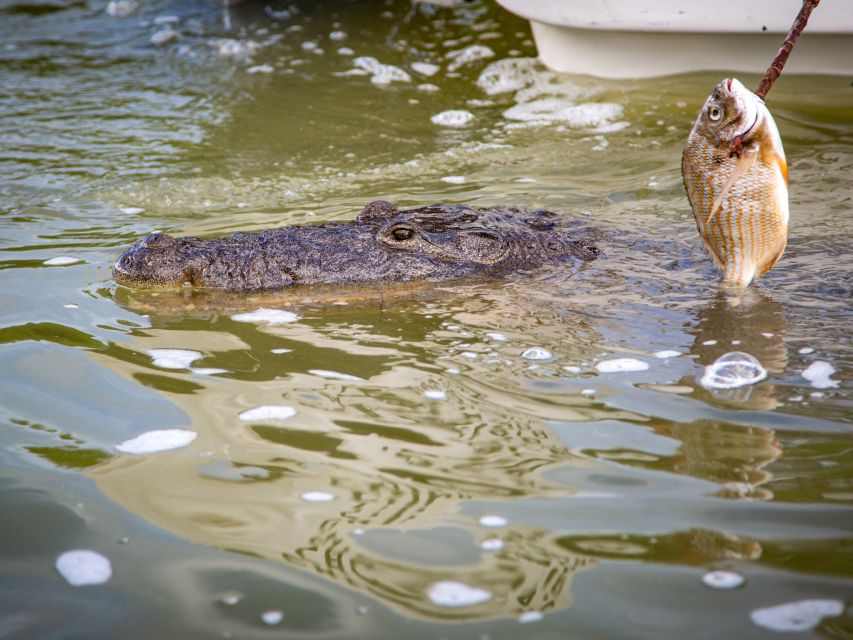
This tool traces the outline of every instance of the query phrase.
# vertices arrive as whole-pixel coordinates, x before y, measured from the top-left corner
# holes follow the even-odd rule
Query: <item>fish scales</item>
[[[768,271],[782,254],[787,243],[788,211],[787,166],[781,140],[773,118],[762,101],[735,79],[726,79],[717,85],[703,106],[689,135],[682,159],[682,175],[700,235],[726,285],[744,288]],[[739,139],[741,143],[740,155],[733,153]]]

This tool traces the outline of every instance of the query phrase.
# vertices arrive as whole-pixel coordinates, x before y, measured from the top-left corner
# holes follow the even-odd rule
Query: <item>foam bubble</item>
[[[718,341],[714,339],[710,339],[703,342],[702,341],[702,345],[707,346],[711,346],[716,345]]]
[[[156,46],[161,46],[167,44],[180,38],[180,34],[174,29],[167,26],[155,32],[150,38],[151,43]]]
[[[838,387],[840,382],[836,380],[832,380],[830,376],[837,371],[829,362],[823,361],[815,361],[806,369],[801,373],[802,377],[809,381],[812,387],[819,389],[824,389]]]
[[[481,517],[480,516],[479,521],[480,525],[491,528],[498,528],[506,526],[508,523],[507,519],[501,516],[497,515],[485,515]]]
[[[119,207],[120,211],[126,214],[131,215],[142,213],[146,210],[141,207],[122,206],[124,207]]]
[[[504,334],[496,332],[489,332],[484,335],[493,341],[502,342],[508,340]]]
[[[588,389],[583,389],[581,392],[582,395],[588,395],[586,396],[594,395],[596,394],[596,390],[592,388],[586,388]]]
[[[740,574],[735,572],[720,570],[716,570],[704,574],[701,581],[707,586],[717,589],[733,589],[742,586],[745,582],[745,578]]]
[[[814,352],[814,348],[808,347],[803,347],[798,350],[799,355],[806,355],[810,354]]]
[[[488,538],[490,539],[483,540],[480,545],[480,548],[485,551],[498,551],[504,547],[504,543],[501,539],[497,538]]]
[[[622,106],[614,103],[594,103],[574,104],[561,97],[545,97],[518,104],[506,110],[503,115],[508,119],[533,124],[544,124],[561,123],[576,128],[592,128],[611,131],[623,127],[615,125],[614,120],[622,115]]]
[[[331,493],[320,491],[311,491],[302,493],[300,497],[305,501],[318,503],[323,502],[330,502],[334,500],[335,496]]]
[[[63,305],[65,307],[63,308],[74,309],[79,309],[80,305],[75,303],[68,303]]]
[[[527,349],[520,355],[527,360],[542,361],[551,360],[555,357],[550,351],[541,347],[532,347]]]
[[[190,368],[191,372],[198,375],[217,375],[221,374],[228,373],[228,370],[223,369],[219,368]]]
[[[446,400],[446,392],[442,390],[428,390],[424,392],[424,397],[435,400]]]
[[[422,92],[431,93],[437,92],[441,89],[437,85],[429,83],[422,83],[417,85],[417,89]]]
[[[269,351],[274,354],[283,354],[292,352],[294,350],[287,348],[274,348]]]
[[[297,413],[295,409],[289,406],[281,405],[264,405],[249,409],[237,414],[240,419],[246,421],[269,420],[284,420],[294,416]]]
[[[238,322],[279,324],[296,322],[301,318],[298,314],[291,312],[277,309],[265,308],[260,308],[253,312],[243,313],[231,316],[231,319]]]
[[[712,364],[706,367],[699,384],[708,389],[731,389],[757,383],[767,377],[767,372],[757,359],[751,355],[744,352],[732,352],[722,355]]]
[[[544,613],[537,611],[528,611],[521,614],[518,618],[518,622],[524,624],[532,623],[540,621],[544,618]]]
[[[247,60],[259,49],[260,45],[253,41],[243,41],[225,38],[227,39],[214,39],[211,43],[217,50],[220,56],[228,58],[242,59]]]
[[[82,259],[74,257],[68,256],[58,256],[56,257],[50,258],[43,261],[43,264],[49,266],[63,266],[77,263],[82,262]]]
[[[448,66],[448,70],[452,72],[470,63],[494,57],[495,53],[492,49],[484,45],[472,45],[462,49],[448,52],[445,57],[451,60]]]
[[[582,368],[578,366],[572,365],[566,365],[562,367],[565,371],[569,373],[573,373],[577,374],[582,372]]]
[[[271,626],[278,625],[283,621],[284,617],[284,613],[278,610],[271,610],[265,612],[261,614],[261,618],[264,623]]]
[[[180,349],[156,348],[158,349],[148,349],[147,354],[152,357],[152,361],[153,365],[161,368],[174,369],[185,369],[189,367],[191,363],[204,357],[202,353],[191,350]]]
[[[434,124],[447,127],[463,127],[467,125],[474,119],[474,115],[470,112],[466,110],[447,110],[432,116],[431,120]]]
[[[618,359],[605,360],[596,364],[595,367],[600,373],[608,373],[629,372],[644,371],[649,369],[649,364],[643,361],[633,358],[616,358]]]
[[[441,178],[442,182],[453,184],[463,184],[466,182],[466,178],[463,176],[459,176],[453,175],[455,176],[446,176]]]
[[[811,599],[792,602],[776,606],[757,609],[750,613],[751,621],[759,626],[773,631],[786,632],[807,631],[817,626],[824,617],[833,617],[841,615],[844,610],[844,605],[841,601],[825,599]]]
[[[328,379],[332,379],[352,381],[359,381],[364,379],[353,375],[330,370],[316,369],[310,369],[307,373],[320,377]]]
[[[673,350],[663,350],[654,353],[653,355],[657,358],[664,359],[669,358],[681,356],[681,352]]]
[[[367,56],[359,56],[352,61],[356,67],[368,72],[371,76],[371,83],[378,85],[387,85],[393,82],[411,82],[411,76],[404,70],[394,66],[381,63],[375,58]]]
[[[111,0],[106,7],[106,12],[109,16],[114,17],[121,18],[130,16],[138,10],[138,3],[133,0]]]
[[[94,551],[81,549],[64,552],[56,559],[55,568],[71,586],[86,586],[106,583],[112,576],[111,564],[108,558]]]
[[[481,73],[477,81],[477,86],[486,93],[490,95],[517,91],[533,83],[539,74],[536,70],[537,60],[533,58],[508,58],[491,63]]]
[[[467,359],[473,360],[477,358],[478,354],[474,352],[466,351],[459,354],[463,357]]]
[[[218,597],[219,601],[228,606],[233,606],[239,603],[243,599],[243,595],[240,591],[231,590],[223,593]]]
[[[448,607],[459,607],[470,606],[483,603],[489,601],[493,595],[488,591],[480,588],[472,587],[460,582],[454,581],[440,581],[430,586],[428,590],[428,597],[436,605]]]
[[[188,445],[195,440],[198,434],[194,431],[181,429],[163,429],[146,432],[135,438],[127,440],[115,445],[115,449],[123,453],[138,455],[153,453],[181,448]]]
[[[441,68],[437,65],[428,63],[420,62],[415,62],[411,64],[411,68],[416,72],[420,74],[425,76],[430,77],[436,74]]]
[[[247,74],[255,74],[260,73],[269,74],[273,72],[274,70],[272,66],[268,64],[258,65],[252,66],[246,69]]]
[[[346,39],[348,35],[343,31],[337,30],[329,33],[329,39],[335,41],[340,41]]]

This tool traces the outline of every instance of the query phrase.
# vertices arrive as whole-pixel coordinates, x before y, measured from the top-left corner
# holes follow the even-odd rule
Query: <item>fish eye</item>
[[[719,107],[713,106],[708,109],[708,115],[711,121],[719,121],[722,116],[722,111]]]
[[[391,231],[391,235],[395,241],[405,241],[411,239],[414,235],[414,230],[408,227],[396,227]]]

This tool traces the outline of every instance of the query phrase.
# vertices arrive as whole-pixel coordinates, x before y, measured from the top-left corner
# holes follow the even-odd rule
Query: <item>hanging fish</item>
[[[782,142],[773,118],[763,101],[736,79],[725,79],[717,85],[704,104],[690,133],[682,156],[682,175],[700,235],[726,285],[743,288],[768,271],[781,256],[786,246],[788,221],[788,173]]]

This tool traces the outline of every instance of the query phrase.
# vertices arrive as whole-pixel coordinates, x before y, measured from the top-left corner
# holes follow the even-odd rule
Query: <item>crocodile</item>
[[[122,254],[113,267],[113,278],[119,284],[136,288],[178,288],[189,285],[203,289],[231,291],[256,291],[282,289],[300,284],[337,284],[418,280],[436,280],[477,275],[498,276],[567,261],[590,261],[601,253],[595,245],[569,233],[572,222],[551,211],[500,206],[484,207],[436,204],[402,211],[389,202],[379,200],[367,204],[353,220],[290,226],[256,232],[239,232],[227,237],[205,239],[191,236],[177,237],[162,233],[152,233]]]

